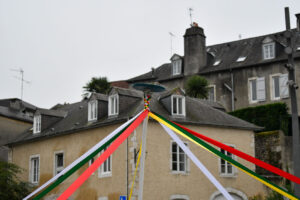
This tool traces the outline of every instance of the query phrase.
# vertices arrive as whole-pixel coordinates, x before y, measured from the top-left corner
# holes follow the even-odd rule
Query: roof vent
[[[241,62],[245,61],[247,57],[246,56],[242,56],[240,57],[235,61],[237,62]]]
[[[220,64],[221,62],[221,60],[216,60],[213,65],[214,66],[216,66]]]

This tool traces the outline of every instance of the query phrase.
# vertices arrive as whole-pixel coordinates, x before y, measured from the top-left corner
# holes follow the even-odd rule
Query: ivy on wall
[[[286,104],[284,103],[275,103],[271,104],[268,104],[254,107],[250,107],[242,109],[241,109],[228,113],[234,116],[254,124],[258,126],[264,127],[264,129],[260,131],[265,131],[282,130],[285,134],[286,135],[290,135],[289,132],[290,116],[287,111],[288,109]]]

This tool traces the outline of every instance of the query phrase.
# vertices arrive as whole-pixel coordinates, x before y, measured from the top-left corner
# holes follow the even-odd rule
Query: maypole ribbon
[[[282,188],[270,182],[270,181],[254,172],[238,162],[233,159],[232,158],[225,155],[213,147],[203,141],[195,136],[186,131],[163,117],[157,114],[151,113],[150,111],[149,116],[165,125],[177,133],[191,141],[197,145],[225,160],[227,161],[242,171],[246,173],[254,178],[272,189],[277,192],[293,200],[296,200],[300,198],[298,197],[297,197],[290,193],[286,191]]]
[[[145,95],[144,100],[144,109],[150,110],[149,109],[150,102],[151,96],[149,95]]]
[[[46,188],[46,189],[34,198],[35,199],[33,200],[42,198],[44,196],[62,182],[72,174],[78,169],[86,163],[93,157],[108,145],[114,140],[123,132],[125,128],[129,126],[143,111],[139,113],[134,117],[116,129],[107,136],[105,138],[95,145],[84,154],[77,159],[69,165],[59,173],[34,191],[24,198],[22,200],[26,200],[30,198],[45,188]],[[52,184],[47,188],[46,187],[50,184]]]
[[[142,148],[142,142],[140,145],[140,148],[137,161],[135,168],[134,176],[131,186],[130,194],[128,200],[131,200],[131,198],[133,191],[135,181],[136,177],[136,175],[138,168],[140,160],[141,154],[142,150],[141,152]]]
[[[161,125],[170,136],[185,153],[194,163],[203,173],[211,182],[223,195],[227,200],[234,200],[227,191],[219,182],[208,170],[200,161],[191,151],[179,138],[173,131],[161,123],[160,123]]]
[[[194,131],[193,131],[174,122],[172,122],[181,128],[187,131],[195,136],[208,142],[218,147],[227,151],[244,159],[250,162],[267,170],[283,177],[298,184],[300,184],[300,178],[284,171],[280,169],[262,161],[245,153],[224,144]]]
[[[104,152],[104,153],[99,156],[90,167],[86,170],[72,183],[70,187],[69,187],[61,194],[57,200],[65,200],[70,196],[88,179],[90,175],[92,175],[103,162],[121,145],[124,141],[137,127],[148,115],[149,111],[148,110],[144,110],[140,116],[122,133]]]

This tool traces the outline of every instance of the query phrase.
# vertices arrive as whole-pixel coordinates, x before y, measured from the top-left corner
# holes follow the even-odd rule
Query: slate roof
[[[8,145],[13,145],[21,143],[33,141],[66,134],[71,134],[80,131],[124,122],[131,118],[144,109],[144,104],[141,91],[137,91],[118,88],[119,95],[127,95],[138,99],[132,105],[119,110],[119,114],[116,116],[105,116],[93,122],[88,122],[88,99],[84,99],[79,102],[71,104],[61,105],[49,111],[52,112],[62,111],[62,113],[66,113],[65,117],[61,119],[50,127],[44,130],[40,133],[34,134],[32,132],[32,128],[28,130]],[[161,94],[153,94],[150,104],[150,109],[155,112],[169,119],[180,123],[189,124],[214,126],[235,128],[240,129],[257,130],[261,128],[254,125],[234,117],[212,107],[195,98],[186,97],[186,117],[173,117],[159,100]]]
[[[2,116],[14,119],[19,120],[26,122],[30,122],[30,124],[33,120],[33,118],[27,115],[27,114],[17,110],[13,110],[9,108],[4,106],[0,106],[0,116]]]
[[[199,74],[204,74],[218,72],[226,70],[235,69],[252,66],[260,65],[287,60],[287,56],[284,52],[284,47],[286,47],[286,41],[284,37],[284,31],[276,33],[235,41],[219,44],[208,46],[207,47],[208,60],[210,60],[204,68],[199,71]],[[166,63],[151,71],[143,74],[132,78],[127,80],[129,83],[146,81],[161,82],[184,77],[183,74],[172,76],[171,63]],[[268,37],[274,40],[279,48],[276,53],[275,59],[263,60],[262,55],[262,41]],[[296,38],[296,48],[300,46],[300,33]],[[242,56],[246,56],[245,61],[241,62],[236,62],[237,59]],[[293,56],[297,59],[300,58],[300,52],[298,49]],[[221,60],[220,64],[215,66],[213,65],[217,60]],[[295,35],[298,35],[294,32],[297,30],[293,30]],[[184,69],[184,63],[183,66]]]

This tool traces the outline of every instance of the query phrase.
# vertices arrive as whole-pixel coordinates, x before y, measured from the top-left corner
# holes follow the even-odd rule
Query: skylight
[[[235,61],[237,62],[241,62],[246,61],[244,60],[248,57],[245,56],[245,57],[242,56],[240,57]]]
[[[221,62],[221,60],[216,60],[213,65],[214,66],[216,66],[220,64]]]
[[[299,51],[300,51],[300,46],[298,46],[296,50]]]

